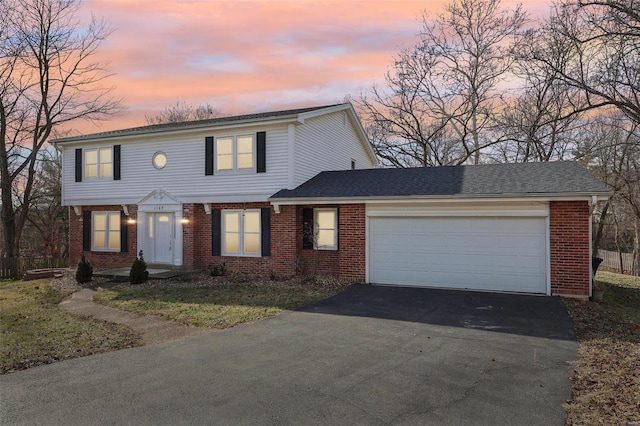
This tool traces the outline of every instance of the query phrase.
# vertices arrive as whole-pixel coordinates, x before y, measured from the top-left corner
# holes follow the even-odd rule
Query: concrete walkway
[[[92,317],[109,322],[125,325],[141,336],[143,345],[151,345],[168,342],[192,336],[200,335],[212,332],[212,329],[201,327],[190,327],[155,316],[137,314],[93,303],[93,298],[99,291],[85,288],[72,294],[71,296],[60,303],[60,307],[70,312]]]

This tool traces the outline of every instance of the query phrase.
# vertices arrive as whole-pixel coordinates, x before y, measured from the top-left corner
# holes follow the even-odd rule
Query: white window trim
[[[221,212],[222,216],[221,225],[221,256],[248,257],[262,257],[262,224],[259,218],[259,230],[258,249],[257,253],[245,253],[244,248],[244,237],[245,233],[244,228],[244,214],[249,212],[258,213],[260,219],[260,209],[248,209],[244,210],[240,209],[226,209]],[[239,230],[239,252],[225,252],[226,242],[226,214],[239,213],[240,217]]]
[[[114,171],[114,150],[113,146],[101,146],[94,148],[86,148],[82,150],[83,156],[83,165],[82,163],[83,179],[86,180],[106,180],[113,179]],[[109,149],[111,152],[111,174],[107,176],[101,176],[101,170],[100,151],[105,149]],[[86,171],[87,167],[86,156],[87,152],[91,152],[96,151],[96,157],[97,161],[96,165],[97,169],[95,177],[91,177],[87,176]]]
[[[216,174],[231,174],[256,173],[257,161],[257,148],[256,135],[255,134],[242,134],[224,135],[216,136],[214,140],[214,170]],[[217,145],[218,139],[225,139],[230,137],[232,140],[232,161],[233,165],[231,170],[222,170],[218,169],[218,154]],[[238,145],[237,141],[239,137],[251,137],[252,141],[252,168],[247,168],[239,169],[237,165],[238,161]]]
[[[118,242],[120,246],[120,234],[122,231],[122,225],[120,220],[121,216],[120,211],[93,211],[91,219],[91,251],[100,252],[121,252],[121,247],[115,249],[109,248],[110,236],[110,224],[109,215],[117,215],[119,220],[120,226],[118,236]],[[95,226],[96,222],[95,217],[97,214],[102,215],[106,215],[105,248],[97,248],[95,245]]]
[[[314,218],[313,216],[314,224],[314,234],[319,232],[318,219],[318,213],[323,212],[334,212],[334,228],[333,226],[334,240],[335,244],[331,246],[319,246],[317,240],[316,236],[314,235],[313,242],[314,246],[314,250],[338,250],[338,208],[314,208],[313,210]]]

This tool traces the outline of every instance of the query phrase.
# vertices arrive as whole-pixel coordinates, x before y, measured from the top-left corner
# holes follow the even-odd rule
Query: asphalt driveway
[[[131,349],[67,361],[0,377],[0,423],[63,425],[114,424],[157,425],[252,424],[259,425],[356,424],[377,425],[400,424],[456,424],[564,425],[563,402],[570,397],[570,361],[576,359],[578,346],[572,331],[571,321],[559,298],[421,289],[382,287],[359,285],[342,294],[301,311],[290,312],[259,322],[166,344]]]

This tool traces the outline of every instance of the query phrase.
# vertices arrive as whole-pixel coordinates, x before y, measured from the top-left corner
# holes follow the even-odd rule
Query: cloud
[[[99,49],[99,59],[109,61],[115,75],[110,83],[116,86],[115,95],[123,97],[127,113],[95,128],[88,125],[79,127],[82,132],[100,131],[144,124],[144,115],[157,112],[179,100],[192,104],[211,103],[225,113],[232,114],[284,107],[312,105],[339,101],[349,94],[356,95],[382,79],[395,54],[415,43],[424,9],[429,6],[430,11],[442,10],[446,0],[431,1],[417,0],[294,0],[286,1],[254,0],[212,1],[198,0],[91,0],[82,4],[85,11],[102,17],[116,29]]]

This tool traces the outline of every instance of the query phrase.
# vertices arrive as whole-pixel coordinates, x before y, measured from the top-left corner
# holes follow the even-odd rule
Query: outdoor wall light
[[[180,219],[180,223],[184,225],[189,224],[189,219],[184,217]]]
[[[136,219],[132,217],[129,217],[127,220],[127,224],[133,225],[136,224]]]

